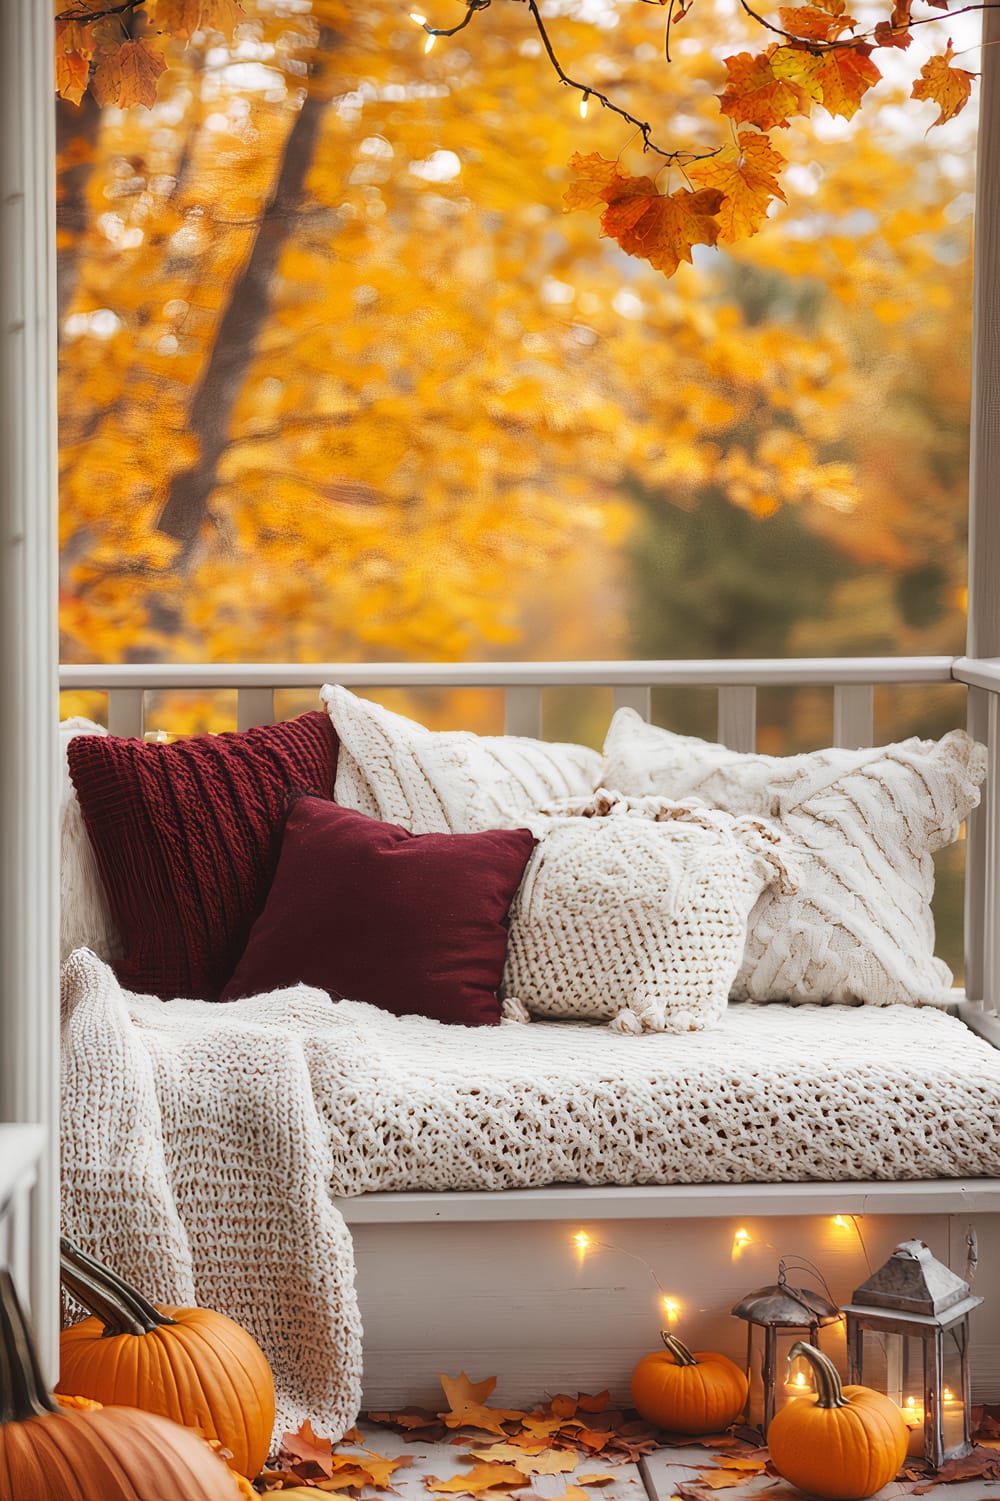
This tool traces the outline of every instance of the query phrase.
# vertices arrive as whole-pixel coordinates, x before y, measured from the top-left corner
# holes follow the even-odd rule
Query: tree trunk
[[[87,224],[86,188],[94,166],[95,150],[101,121],[102,111],[88,91],[77,106],[62,98],[56,100],[56,134],[57,158],[62,156],[74,142],[81,141],[87,154],[59,173],[59,196],[57,208],[57,229],[78,239],[84,232]],[[57,258],[57,305],[60,330],[76,284],[77,262],[74,246],[64,245],[59,248]]]
[[[216,480],[218,463],[227,443],[231,414],[262,329],[269,315],[271,287],[278,260],[302,198],[305,179],[313,160],[327,103],[327,90],[311,87],[288,136],[284,157],[250,254],[234,284],[207,364],[192,400],[188,424],[199,445],[198,463],[174,477],[157,528],[182,544],[175,566],[182,569],[196,542]],[[333,41],[333,33],[322,31],[318,45],[321,50]]]

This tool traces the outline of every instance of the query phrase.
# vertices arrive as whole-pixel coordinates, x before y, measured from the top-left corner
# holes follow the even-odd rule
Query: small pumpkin
[[[789,1360],[799,1355],[811,1364],[816,1392],[796,1398],[775,1415],[766,1434],[772,1464],[779,1474],[798,1488],[829,1501],[863,1501],[894,1479],[907,1455],[908,1431],[900,1409],[884,1394],[863,1386],[842,1386],[838,1373],[830,1360],[813,1346],[798,1340],[789,1350]]]
[[[165,1501],[241,1501],[235,1476],[196,1435],[166,1419],[127,1408],[105,1407],[65,1411],[51,1398],[42,1379],[34,1346],[9,1272],[0,1269],[0,1501]]]
[[[721,1431],[742,1413],[748,1395],[748,1383],[744,1372],[724,1354],[710,1352],[692,1353],[682,1341],[672,1334],[661,1332],[665,1349],[648,1354],[639,1363],[631,1376],[632,1402],[645,1420],[669,1431],[695,1435]]]
[[[196,1308],[155,1307],[114,1272],[64,1239],[61,1243],[62,1280],[68,1292],[94,1315],[61,1332],[59,1391],[90,1397],[107,1405],[130,1405],[200,1430],[206,1437],[217,1439],[232,1456],[231,1467],[251,1480],[257,1476],[267,1456],[275,1418],[274,1381],[267,1361],[256,1342],[240,1325],[219,1312]]]

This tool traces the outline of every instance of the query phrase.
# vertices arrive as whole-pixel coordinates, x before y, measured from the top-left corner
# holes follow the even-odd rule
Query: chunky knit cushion
[[[79,735],[68,743],[69,768],[103,885],[123,945],[115,965],[119,977],[130,990],[159,996],[216,999],[244,948],[254,920],[263,906],[273,869],[275,838],[291,791],[309,789],[330,797],[336,769],[336,740],[327,715],[315,711],[283,724],[162,744],[98,735]]]
[[[597,784],[601,756],[589,747],[510,736],[481,737],[469,732],[435,732],[337,686],[325,686],[321,691],[341,744],[335,795],[339,804],[394,822],[413,832],[473,832],[515,822],[519,814],[564,798],[589,795]]]
[[[777,880],[790,889],[792,877],[780,858],[778,839],[760,821],[654,799],[632,801],[601,791],[588,802],[566,802],[555,816],[528,820],[541,837],[512,910],[505,991],[535,1015],[611,1019],[615,1031],[691,1032],[719,1026],[743,952],[748,914],[764,888]]]
[[[272,888],[240,962],[222,997],[225,1001],[276,990],[302,982],[326,990],[331,996],[365,1001],[400,1015],[420,1014],[443,1022],[471,1025],[498,1024],[502,1017],[498,995],[507,947],[507,913],[535,841],[526,829],[512,829],[469,834],[411,834],[402,828],[314,798],[296,798],[288,814]]]
[[[60,825],[60,963],[76,948],[88,948],[106,962],[112,962],[121,955],[121,944],[98,871],[93,848],[84,825],[78,799],[69,774],[67,755],[70,742],[78,736],[87,735],[107,736],[104,727],[84,718],[75,717],[61,722],[59,727],[62,758],[59,817]]]
[[[932,853],[957,839],[961,823],[977,804],[986,769],[986,750],[957,729],[937,741],[911,739],[898,744],[856,750],[836,748],[785,758],[740,753],[644,723],[634,711],[623,709],[614,716],[605,745],[604,780],[631,796],[698,797],[732,813],[772,817],[801,875],[795,895],[767,890],[751,916],[745,957],[733,989],[734,999],[939,1004],[950,1001],[951,971],[934,953],[934,926],[930,905],[934,883]]]

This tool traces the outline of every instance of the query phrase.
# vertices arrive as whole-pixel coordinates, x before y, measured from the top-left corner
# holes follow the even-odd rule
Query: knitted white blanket
[[[122,992],[112,972],[88,950],[77,950],[64,964],[62,978],[62,1150],[64,1231],[136,1284],[157,1303],[210,1306],[228,1314],[255,1335],[271,1362],[277,1390],[277,1435],[309,1418],[319,1432],[338,1437],[354,1423],[360,1405],[361,1335],[350,1233],[330,1198],[332,1166],[328,1129],[319,1116],[311,1076],[320,1037],[331,1028],[332,1003],[324,993],[303,987],[227,1006],[139,997]]]

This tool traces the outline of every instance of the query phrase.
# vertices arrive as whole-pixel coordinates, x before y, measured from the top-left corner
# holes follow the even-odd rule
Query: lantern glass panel
[[[961,1448],[965,1440],[965,1382],[963,1352],[965,1324],[943,1331],[942,1405],[942,1434],[945,1453]]]
[[[810,1336],[810,1331],[801,1327],[778,1328],[750,1325],[748,1342],[748,1375],[749,1391],[746,1412],[748,1423],[764,1432],[776,1413],[798,1396],[809,1395],[813,1390],[809,1373],[803,1360],[793,1361],[789,1369],[788,1351],[797,1340],[807,1339],[815,1345],[819,1342]]]
[[[902,1410],[910,1432],[909,1453],[915,1455],[923,1454],[925,1405],[924,1340],[889,1331],[864,1329],[862,1335],[860,1383],[886,1393]]]

